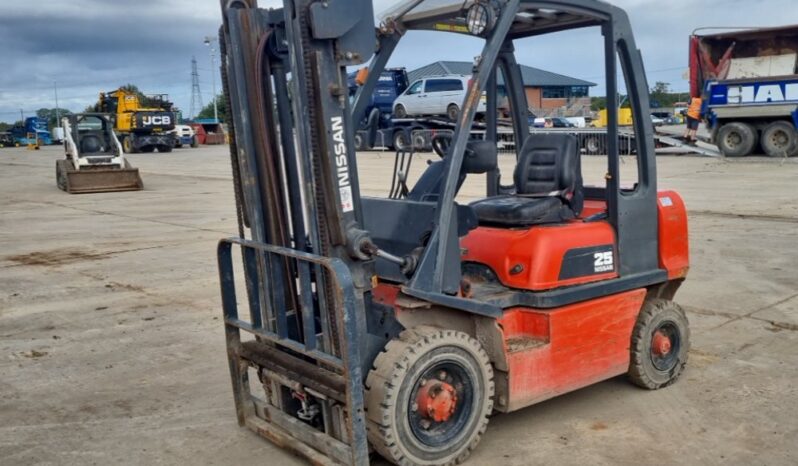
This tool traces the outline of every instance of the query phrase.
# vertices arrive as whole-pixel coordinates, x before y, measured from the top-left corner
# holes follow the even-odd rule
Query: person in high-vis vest
[[[684,138],[688,143],[697,143],[697,132],[701,118],[702,99],[699,97],[693,97],[688,108],[686,117],[687,121],[687,131]]]

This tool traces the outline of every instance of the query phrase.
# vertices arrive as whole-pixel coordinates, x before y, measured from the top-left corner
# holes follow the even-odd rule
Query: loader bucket
[[[127,164],[125,168],[95,168],[83,170],[76,170],[67,160],[58,160],[56,167],[57,184],[59,188],[71,194],[133,191],[143,189],[143,184],[137,168],[133,168]]]

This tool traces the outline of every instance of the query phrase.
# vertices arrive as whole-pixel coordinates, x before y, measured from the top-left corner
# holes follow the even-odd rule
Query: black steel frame
[[[582,27],[599,26],[604,37],[608,104],[608,172],[606,194],[609,220],[616,230],[618,241],[619,280],[602,282],[607,294],[626,290],[641,283],[626,277],[651,277],[641,282],[646,286],[661,283],[662,271],[658,263],[658,234],[656,168],[652,125],[648,118],[635,118],[636,141],[639,164],[638,183],[634,191],[623,191],[620,186],[620,162],[618,142],[618,93],[617,72],[619,65],[624,74],[634,115],[646,115],[649,104],[648,89],[640,53],[636,48],[630,23],[625,11],[607,3],[591,0],[510,0],[503,5],[501,14],[493,30],[488,37],[461,111],[450,155],[444,194],[439,198],[434,232],[419,262],[419,266],[403,290],[407,294],[436,303],[472,312],[478,307],[484,308],[488,303],[475,304],[449,295],[444,288],[445,276],[452,273],[451,268],[444,266],[456,259],[447,256],[452,249],[446,244],[453,239],[450,233],[456,186],[480,95],[485,91],[494,93],[489,84],[498,67],[507,79],[517,140],[523,141],[529,133],[525,106],[517,103],[526,102],[514,56],[513,41],[526,37]],[[385,64],[399,41],[398,32],[405,27],[435,30],[434,24],[447,18],[441,17],[414,24],[389,24],[381,39],[379,50],[369,70],[369,78],[356,97],[354,118],[358,120]],[[582,19],[563,25],[554,24],[527,31],[510,31],[515,14],[521,8],[563,12]],[[534,292],[521,292],[516,301],[545,303],[549,308],[580,300],[585,294],[578,286],[555,293],[545,292],[536,298]],[[495,195],[500,190],[496,171],[488,174],[488,195]],[[489,123],[488,136],[494,131]]]

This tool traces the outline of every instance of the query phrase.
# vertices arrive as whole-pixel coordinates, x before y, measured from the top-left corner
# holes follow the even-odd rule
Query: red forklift
[[[238,423],[317,464],[367,465],[373,452],[398,465],[445,465],[463,463],[477,445],[493,413],[506,413],[625,373],[634,384],[653,390],[672,384],[685,368],[690,342],[686,313],[672,300],[689,269],[686,207],[677,192],[658,192],[653,134],[645,73],[626,13],[599,0],[405,0],[390,9],[375,28],[372,0],[284,0],[282,9],[258,9],[255,0],[222,0],[222,74],[230,111],[230,144],[240,236],[220,241],[218,255],[227,350]],[[402,187],[386,198],[361,196],[354,137],[382,71],[404,34],[415,30],[466,35],[484,40],[453,134],[437,134],[432,144],[438,157],[412,186],[395,172]],[[599,186],[584,185],[576,138],[565,133],[530,134],[525,93],[513,43],[548,33],[594,27],[603,37],[609,125],[606,175]],[[618,132],[618,72],[623,74],[634,119],[637,177],[632,185],[621,184]],[[510,103],[517,162],[512,173],[500,173],[497,151],[499,75]],[[487,177],[485,198],[469,204],[457,203],[458,192],[468,177]],[[353,100],[348,93],[347,68],[368,63],[368,77]],[[488,107],[484,137],[474,140],[471,129],[483,94]]]

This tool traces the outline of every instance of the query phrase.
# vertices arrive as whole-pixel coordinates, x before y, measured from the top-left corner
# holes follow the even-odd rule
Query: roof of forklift
[[[513,38],[530,36],[565,30],[597,25],[601,23],[603,18],[607,18],[613,7],[605,2],[597,0],[570,0],[541,2],[522,0],[509,34]],[[469,34],[466,22],[467,11],[478,0],[405,0],[383,12],[380,18],[383,22],[397,22],[404,28],[410,30],[433,30]],[[540,8],[540,3],[549,3],[552,8]],[[499,1],[498,4],[504,5],[507,1]],[[552,4],[562,4],[557,9]]]

